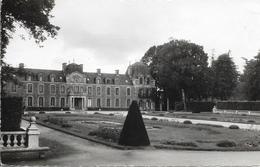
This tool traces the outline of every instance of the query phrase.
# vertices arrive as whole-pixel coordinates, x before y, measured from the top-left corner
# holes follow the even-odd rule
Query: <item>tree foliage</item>
[[[238,81],[238,72],[237,72],[235,64],[229,54],[223,54],[219,56],[217,60],[213,61],[212,66],[212,70],[214,74],[214,78],[213,83],[214,81],[213,88],[213,97],[217,98],[218,99],[225,100],[229,99],[232,94],[233,90],[236,88]]]
[[[184,89],[187,99],[199,99],[206,98],[208,95],[207,85],[209,81],[209,75],[208,75],[210,71],[208,67],[207,59],[208,59],[207,55],[204,51],[202,46],[183,40],[173,40],[169,42],[159,46],[154,46],[149,49],[145,54],[141,61],[149,65],[151,72],[151,74],[155,80],[158,87],[166,92],[167,96],[176,100],[181,98],[181,89]]]
[[[52,38],[56,36],[59,29],[59,27],[54,25],[50,23],[49,19],[52,18],[51,12],[55,4],[53,0],[2,0],[1,22],[2,26],[1,33],[1,41],[2,39],[1,48],[1,55],[3,56],[6,52],[6,48],[17,27],[22,27],[28,30],[29,34],[35,39],[36,43],[44,42],[48,37],[52,37]]]
[[[241,80],[244,82],[243,91],[247,100],[260,100],[260,93],[259,95],[260,89],[260,51],[257,56],[253,59],[248,61],[246,61],[246,65],[244,70],[244,74],[242,75]]]

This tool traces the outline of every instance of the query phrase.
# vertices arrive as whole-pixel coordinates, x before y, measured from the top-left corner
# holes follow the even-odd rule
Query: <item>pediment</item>
[[[66,82],[69,83],[85,83],[86,81],[86,79],[84,75],[78,72],[74,72],[66,76]]]

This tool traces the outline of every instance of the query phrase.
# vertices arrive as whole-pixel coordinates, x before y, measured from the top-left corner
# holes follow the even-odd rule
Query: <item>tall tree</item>
[[[59,27],[54,25],[49,22],[50,18],[52,18],[51,12],[55,4],[53,0],[2,0],[1,23],[2,24],[1,31],[1,57],[6,53],[6,48],[9,42],[9,39],[12,38],[13,34],[18,27],[22,27],[28,30],[29,34],[34,38],[36,43],[40,43],[44,41],[49,37],[56,37]]]
[[[180,100],[181,96],[182,88],[184,91],[187,99],[201,99],[207,97],[207,86],[208,74],[209,70],[207,60],[208,59],[207,55],[204,51],[202,46],[183,40],[173,40],[169,42],[159,46],[153,46],[147,51],[142,59],[143,62],[149,65],[152,75],[156,82],[156,86],[163,90],[166,94],[171,100]]]
[[[212,64],[212,68],[214,75],[214,81],[213,92],[213,96],[218,99],[225,100],[229,99],[232,94],[233,90],[236,88],[238,81],[238,72],[237,72],[235,64],[229,54],[227,53],[228,54],[223,54],[218,57],[218,59],[213,61]]]
[[[246,61],[246,64],[243,75],[242,74],[241,80],[244,82],[243,91],[247,100],[260,100],[260,93],[259,95],[260,89],[260,51],[257,56],[253,59],[252,60]]]

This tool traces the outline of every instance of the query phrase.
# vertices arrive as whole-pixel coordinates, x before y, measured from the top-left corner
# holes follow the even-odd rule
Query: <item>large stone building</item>
[[[132,100],[138,100],[141,110],[154,110],[155,105],[151,98],[152,91],[154,90],[154,81],[150,75],[147,66],[140,62],[134,64],[129,66],[125,74],[119,74],[119,70],[115,70],[115,74],[102,73],[100,69],[95,72],[83,72],[83,64],[78,65],[74,63],[70,64],[62,63],[62,70],[46,70],[25,68],[22,62],[16,70],[22,70],[24,73],[14,76],[20,81],[20,85],[13,82],[8,83],[5,88],[5,92],[10,96],[21,96],[23,97],[26,108],[32,110],[47,109],[54,109],[61,110],[59,109],[82,110],[95,110],[99,109],[104,110],[126,110],[130,104]]]

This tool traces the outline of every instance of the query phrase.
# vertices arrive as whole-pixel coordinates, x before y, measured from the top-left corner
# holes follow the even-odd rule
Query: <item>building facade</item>
[[[95,72],[83,72],[83,64],[78,64],[72,63],[70,64],[62,63],[62,70],[47,70],[25,68],[22,62],[16,70],[23,70],[25,73],[14,76],[19,80],[18,84],[14,82],[9,82],[4,89],[8,96],[22,96],[24,100],[24,104],[27,109],[46,109],[55,108],[58,110],[66,108],[72,110],[126,110],[134,99],[139,102],[140,109],[148,111],[154,110],[155,105],[151,97],[152,92],[155,88],[155,82],[152,78],[149,73],[148,67],[140,62],[134,64],[129,66],[125,74],[119,74],[119,70],[116,70],[114,74],[108,73],[102,73],[100,69]]]

